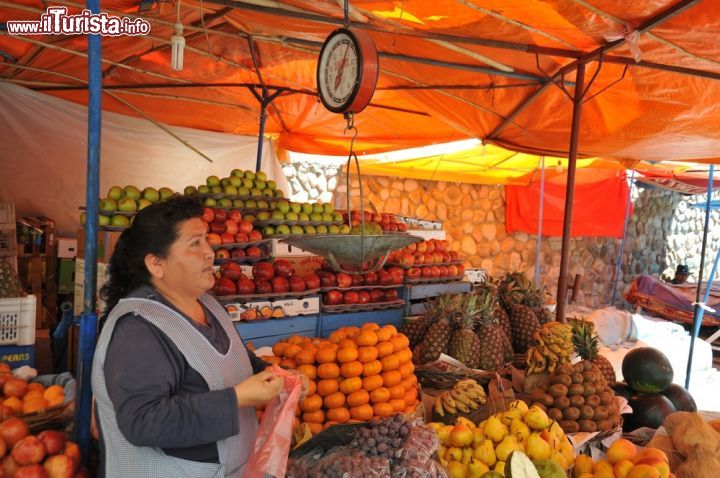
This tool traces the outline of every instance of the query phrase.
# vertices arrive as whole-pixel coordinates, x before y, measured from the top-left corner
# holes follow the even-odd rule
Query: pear
[[[487,473],[489,471],[489,467],[482,462],[473,458],[467,466],[468,470],[468,478],[481,478],[483,474]]]
[[[496,454],[498,460],[502,461],[506,461],[509,456],[513,451],[520,450],[519,442],[515,437],[511,435],[507,435],[497,446],[495,450]]]
[[[440,441],[444,445],[450,445],[450,435],[454,427],[451,425],[446,425],[439,428],[436,432]]]
[[[530,407],[523,420],[528,424],[528,426],[534,430],[541,430],[546,429],[550,427],[550,420],[545,411],[535,405]]]
[[[516,437],[519,442],[523,442],[527,439],[530,434],[530,430],[526,423],[521,420],[523,419],[514,419],[510,425],[510,434]]]
[[[455,426],[456,425],[462,424],[466,426],[473,432],[476,428],[475,424],[470,420],[465,417],[458,417],[455,422]]]
[[[537,471],[541,478],[565,478],[566,474],[560,465],[552,460],[544,459],[542,460],[533,460],[533,463]]]
[[[483,477],[480,478],[504,478],[504,475],[501,474],[496,471],[493,470],[488,472],[481,476]]]
[[[575,457],[575,453],[574,448],[572,444],[566,437],[562,442],[560,446],[560,451],[565,458],[566,462],[568,463],[568,467],[574,463]]]
[[[529,411],[529,408],[526,402],[522,400],[515,400],[508,405],[508,410],[511,410],[516,408],[521,410],[519,411],[521,411],[523,415]]]
[[[471,445],[473,441],[473,433],[470,428],[465,425],[461,423],[454,426],[450,434],[450,445],[462,448]]]
[[[466,465],[456,461],[449,461],[446,468],[447,472],[449,478],[467,478],[467,469]]]
[[[487,439],[482,443],[475,446],[473,453],[473,458],[480,461],[489,467],[491,467],[495,464],[497,460],[493,443],[491,440]]]
[[[462,449],[462,458],[461,462],[465,465],[467,466],[470,462],[472,458],[473,450],[472,448],[468,447]]]
[[[476,428],[473,431],[473,445],[477,446],[478,445],[484,442],[486,438],[484,434],[480,429]]]
[[[446,452],[446,459],[449,461],[455,461],[460,462],[462,459],[462,449],[457,447],[449,447]]]
[[[505,470],[506,462],[504,461],[498,461],[493,469],[493,471],[497,473],[502,476],[505,476]]]
[[[558,464],[563,470],[567,470],[569,467],[569,463],[564,455],[561,451],[557,450],[553,450],[551,453],[550,459]]]
[[[549,443],[542,438],[537,432],[532,432],[529,436],[525,445],[526,453],[531,460],[546,460],[550,458],[552,450]]]
[[[491,416],[487,421],[485,425],[484,432],[487,437],[491,439],[494,443],[498,443],[502,441],[509,432],[508,428],[500,419],[495,416]]]

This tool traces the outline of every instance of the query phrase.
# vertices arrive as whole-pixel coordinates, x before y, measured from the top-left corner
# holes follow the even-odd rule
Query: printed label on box
[[[294,316],[303,315],[310,315],[319,313],[320,307],[320,302],[319,297],[310,297],[302,299],[287,299],[271,302],[265,301],[249,302],[244,304],[234,303],[226,305],[226,309],[228,313],[233,321],[243,321],[264,320],[273,318],[278,319]]]

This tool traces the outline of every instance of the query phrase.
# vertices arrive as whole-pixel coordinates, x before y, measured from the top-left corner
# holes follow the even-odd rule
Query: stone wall
[[[522,271],[534,280],[538,238],[524,233],[507,234],[505,226],[505,195],[503,186],[475,185],[379,177],[363,177],[365,209],[442,221],[451,246],[458,251],[468,267],[483,268],[495,277],[513,271]],[[664,190],[633,188],[632,195],[635,211],[630,220],[619,281],[616,304],[620,305],[622,292],[636,275],[643,274],[672,276],[676,264],[687,263],[693,273],[691,282],[697,279],[704,215],[703,210],[689,207],[693,203],[705,200],[702,196],[685,196]],[[613,238],[575,238],[571,240],[569,272],[571,283],[576,273],[583,275],[577,303],[593,307],[601,307],[611,302],[621,241]],[[302,201],[320,199],[327,202],[330,195],[337,208],[345,208],[347,199],[344,174],[340,179],[341,163],[325,163],[309,164],[297,163],[286,166],[291,185],[293,199]],[[554,294],[559,274],[561,238],[543,238],[540,245],[541,283]],[[709,273],[715,253],[720,245],[720,215],[716,210],[711,216],[705,279]],[[351,176],[351,208],[360,208],[359,182],[356,176]],[[322,191],[317,187],[324,184],[335,189]]]

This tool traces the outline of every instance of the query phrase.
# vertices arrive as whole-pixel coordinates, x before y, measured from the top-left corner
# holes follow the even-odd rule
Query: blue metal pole
[[[256,168],[256,172],[259,172],[261,170],[263,149],[264,133],[267,113],[267,106],[266,101],[264,95],[261,104],[261,110],[259,130],[258,145],[257,151]]]
[[[540,190],[538,230],[538,238],[536,258],[535,278],[536,286],[540,287],[540,270],[541,266],[540,262],[541,256],[542,227],[543,217],[544,194],[545,178],[545,157],[541,156],[541,181]]]
[[[77,374],[79,391],[76,403],[75,416],[74,439],[78,443],[83,459],[87,463],[90,447],[90,426],[92,405],[91,372],[97,332],[96,295],[97,271],[97,245],[99,201],[99,177],[100,163],[102,74],[101,63],[102,53],[101,36],[90,34],[88,38],[88,129],[87,162],[85,248],[84,307],[80,325]],[[100,0],[87,0],[87,8],[94,14],[100,13]]]
[[[630,184],[626,206],[624,223],[623,236],[617,262],[615,278],[610,306],[613,306],[615,302],[616,294],[621,272],[622,260],[624,253],[625,243],[626,245],[627,230],[629,219],[629,210],[631,202],[631,189],[635,174],[633,169],[630,180]]]
[[[694,348],[695,341],[698,336],[704,313],[704,308],[701,307],[700,302],[705,255],[707,243],[707,239],[710,217],[712,197],[714,169],[714,165],[712,163],[709,170],[707,196],[705,215],[705,222],[701,252],[701,257],[700,268],[698,274],[698,282],[695,305],[691,339],[687,367],[686,371],[685,388],[689,389]],[[717,262],[717,257],[716,259],[703,302],[704,305],[707,300],[709,291],[712,286],[713,277],[716,270]]]

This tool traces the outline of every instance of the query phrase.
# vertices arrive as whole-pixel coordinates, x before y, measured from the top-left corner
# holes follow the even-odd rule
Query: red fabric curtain
[[[576,183],[575,188],[571,233],[571,237],[592,236],[622,238],[626,204],[629,192],[625,174],[618,177],[613,176],[593,183]],[[506,226],[508,233],[517,232],[538,233],[540,190],[540,181],[536,181],[527,186],[506,186]],[[544,195],[542,232],[543,236],[562,236],[563,220],[565,205],[565,193],[566,185],[546,181]],[[634,211],[631,204],[629,214]]]

